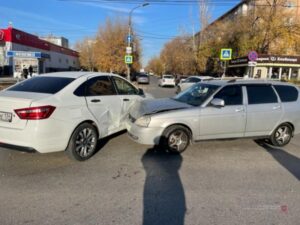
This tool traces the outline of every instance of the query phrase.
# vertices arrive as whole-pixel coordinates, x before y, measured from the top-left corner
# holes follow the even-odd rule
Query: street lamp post
[[[131,47],[132,41],[132,15],[134,11],[135,10],[139,8],[144,7],[149,5],[149,3],[144,3],[142,4],[137,6],[132,9],[131,10],[129,13],[128,30],[128,47]],[[131,70],[130,64],[127,64],[127,79],[130,80],[130,76]]]

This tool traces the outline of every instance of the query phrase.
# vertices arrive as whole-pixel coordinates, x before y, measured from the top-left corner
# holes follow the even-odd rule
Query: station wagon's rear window
[[[248,102],[250,104],[260,104],[277,103],[278,101],[277,96],[274,91],[271,85],[249,85],[247,86]]]
[[[292,102],[297,101],[299,95],[298,91],[295,87],[284,85],[274,85],[274,86],[276,90],[279,95],[282,102]]]
[[[74,78],[58,77],[47,77],[41,76],[39,77],[34,77],[18,84],[8,89],[8,91],[32,92],[36,93],[53,94],[57,93],[69,84],[74,80],[76,80]]]

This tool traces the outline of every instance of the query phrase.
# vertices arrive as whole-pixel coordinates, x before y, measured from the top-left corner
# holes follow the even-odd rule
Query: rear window
[[[279,95],[282,102],[292,102],[297,101],[298,97],[299,94],[297,89],[296,88],[292,86],[282,85],[274,85],[275,88],[278,94]]]
[[[170,79],[174,79],[174,77],[170,75],[166,75],[164,76],[163,77],[163,78]]]
[[[148,75],[144,74],[142,74],[137,77],[148,77]]]
[[[253,104],[260,104],[277,103],[278,101],[277,97],[271,85],[248,85],[247,88],[248,98],[248,102],[250,105]]]
[[[29,92],[37,93],[54,94],[60,91],[74,80],[76,80],[72,78],[58,77],[45,77],[42,76],[38,77],[34,77],[18,84],[8,89],[8,91],[12,91]]]

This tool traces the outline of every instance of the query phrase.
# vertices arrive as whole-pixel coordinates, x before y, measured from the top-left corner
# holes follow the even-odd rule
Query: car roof
[[[192,78],[205,79],[210,79],[213,77],[207,76],[202,76],[192,75],[194,76],[190,76],[187,78]]]
[[[285,85],[296,86],[290,83],[273,80],[259,79],[234,79],[228,80],[222,79],[220,80],[213,80],[205,81],[202,83],[212,84],[220,86],[222,86],[234,84],[264,84],[281,85]]]
[[[76,79],[80,77],[87,76],[95,76],[100,75],[98,76],[105,75],[111,75],[118,76],[120,75],[110,73],[100,72],[96,72],[78,71],[69,71],[67,72],[57,72],[41,74],[40,76],[63,77],[68,78],[72,78]]]

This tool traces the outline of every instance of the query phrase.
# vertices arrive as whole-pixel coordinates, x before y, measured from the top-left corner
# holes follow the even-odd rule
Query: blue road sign
[[[232,58],[232,49],[221,49],[220,59],[223,60],[231,60]]]
[[[133,56],[131,55],[125,55],[125,63],[128,64],[132,64],[133,62]]]

